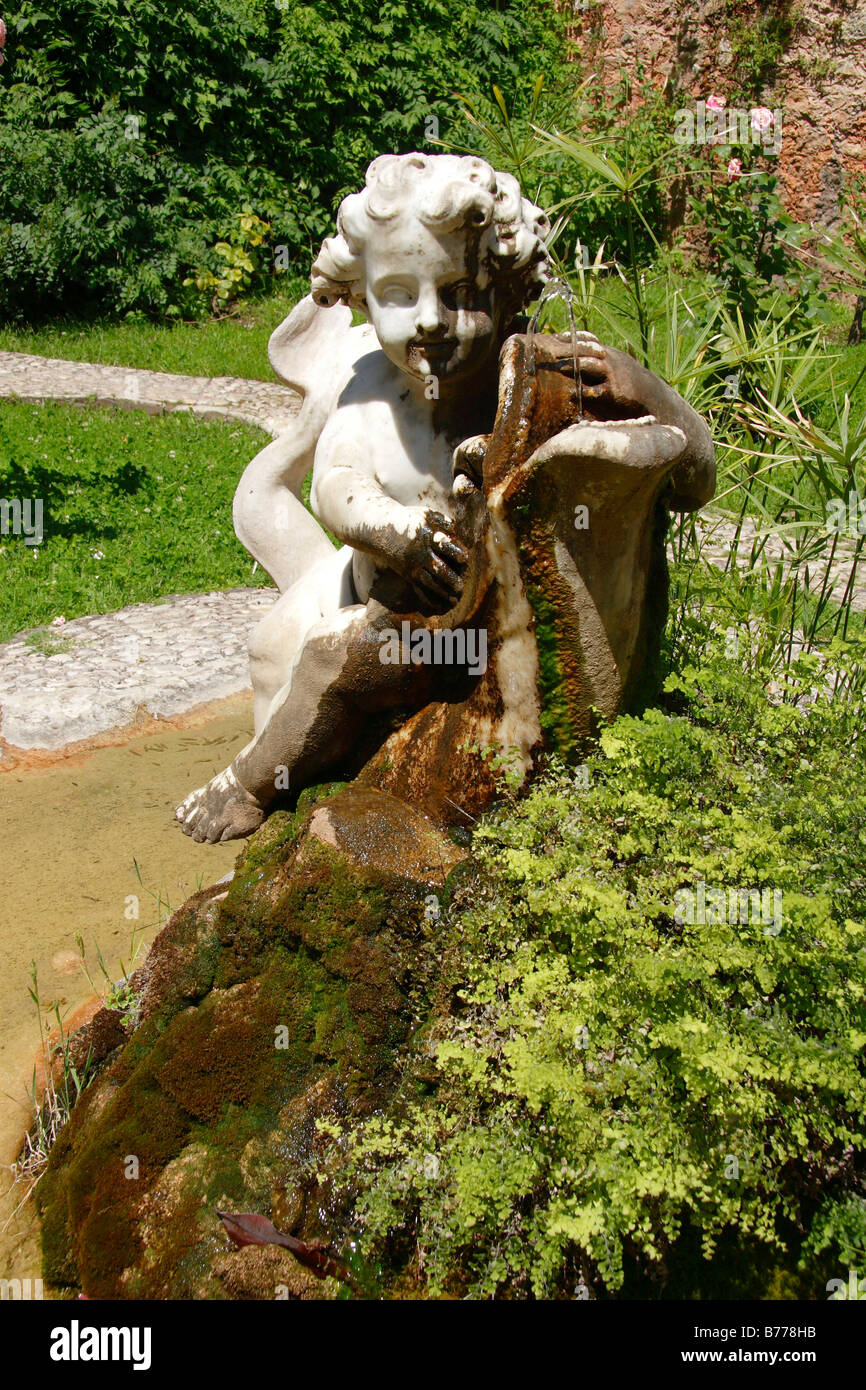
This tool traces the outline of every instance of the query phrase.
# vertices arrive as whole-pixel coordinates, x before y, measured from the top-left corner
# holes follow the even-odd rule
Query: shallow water
[[[0,1277],[37,1277],[39,1272],[34,1223],[27,1209],[9,1221],[8,1166],[18,1154],[29,1118],[28,1090],[40,1041],[38,1015],[29,994],[31,960],[36,964],[44,1028],[55,1028],[54,1001],[64,1019],[96,992],[79,964],[75,936],[83,936],[91,977],[98,990],[106,984],[96,957],[100,946],[110,978],[118,978],[128,960],[134,927],[147,948],[165,917],[200,887],[213,883],[232,869],[242,842],[211,846],[194,844],[173,821],[173,809],[187,793],[227,765],[249,738],[253,721],[250,696],[224,702],[217,717],[194,728],[176,728],[131,739],[121,746],[105,747],[37,769],[0,772],[0,1172]]]

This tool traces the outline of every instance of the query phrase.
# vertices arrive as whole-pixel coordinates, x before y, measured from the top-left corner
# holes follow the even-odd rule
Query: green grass
[[[26,546],[22,537],[0,536],[0,641],[61,616],[67,619],[179,593],[270,584],[237,540],[232,529],[232,497],[243,469],[269,437],[251,426],[217,421],[197,421],[187,413],[155,417],[139,412],[0,402],[0,498],[42,497],[44,504],[44,542],[37,547]],[[54,631],[34,638],[37,649],[55,651]]]
[[[35,329],[0,326],[0,350],[25,352],[50,357],[202,376],[230,376],[275,381],[267,359],[268,337],[308,289],[306,281],[297,280],[279,295],[244,304],[237,317],[170,324],[156,324],[144,321],[96,322],[89,324],[60,321]]]
[[[852,414],[855,418],[866,409],[866,342],[849,346],[844,343],[831,350],[839,352],[841,358],[834,368],[834,372],[840,397],[846,392],[850,393]],[[831,426],[834,418],[831,403],[827,402],[826,407],[818,413],[818,422],[826,428]]]

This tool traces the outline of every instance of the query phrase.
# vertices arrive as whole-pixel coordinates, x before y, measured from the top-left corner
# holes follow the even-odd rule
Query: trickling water
[[[544,306],[557,298],[565,303],[568,318],[576,387],[578,395],[578,420],[584,419],[582,389],[582,380],[580,375],[576,325],[574,308],[575,294],[568,282],[560,278],[553,278],[546,283],[539,298],[537,306],[530,320],[526,334],[527,342],[526,368],[531,377],[535,375],[535,337]]]

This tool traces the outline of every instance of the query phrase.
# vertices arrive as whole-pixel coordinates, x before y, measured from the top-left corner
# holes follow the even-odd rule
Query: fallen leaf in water
[[[230,1238],[239,1249],[247,1245],[261,1245],[274,1244],[288,1249],[301,1264],[308,1268],[319,1278],[334,1277],[348,1284],[354,1289],[358,1287],[352,1273],[344,1263],[331,1256],[317,1243],[307,1243],[278,1231],[270,1220],[256,1213],[232,1214],[216,1211]]]

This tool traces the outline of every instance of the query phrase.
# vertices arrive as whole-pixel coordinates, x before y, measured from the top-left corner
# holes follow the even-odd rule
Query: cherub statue
[[[280,597],[251,636],[255,737],[226,771],[186,798],[176,814],[186,834],[211,842],[250,834],[282,796],[338,771],[357,770],[418,711],[437,699],[502,705],[506,664],[502,639],[493,688],[481,672],[430,670],[412,660],[385,664],[382,639],[405,614],[426,628],[452,631],[483,610],[489,592],[506,593],[507,522],[484,480],[486,451],[519,386],[513,353],[500,381],[500,353],[507,338],[526,327],[516,316],[546,282],[548,218],[521,194],[517,181],[476,157],[415,154],[379,157],[368,167],[365,190],[343,199],[335,237],[325,240],[312,270],[312,294],[300,302],[271,338],[268,355],[278,376],[303,394],[294,425],[256,456],[241,479],[233,505],[236,534],[280,588]],[[575,458],[648,458],[646,425],[658,426],[657,491],[666,482],[668,505],[688,510],[707,501],[714,488],[713,450],[705,425],[678,395],[629,357],[582,333],[572,340],[539,339],[541,359],[567,376],[596,432],[568,445]],[[517,743],[528,768],[539,721],[529,718]],[[501,474],[505,455],[525,465],[516,439],[493,450]],[[311,514],[301,502],[301,485],[312,467]],[[351,308],[360,311],[367,323],[352,328]],[[518,627],[533,622],[528,608]]]

